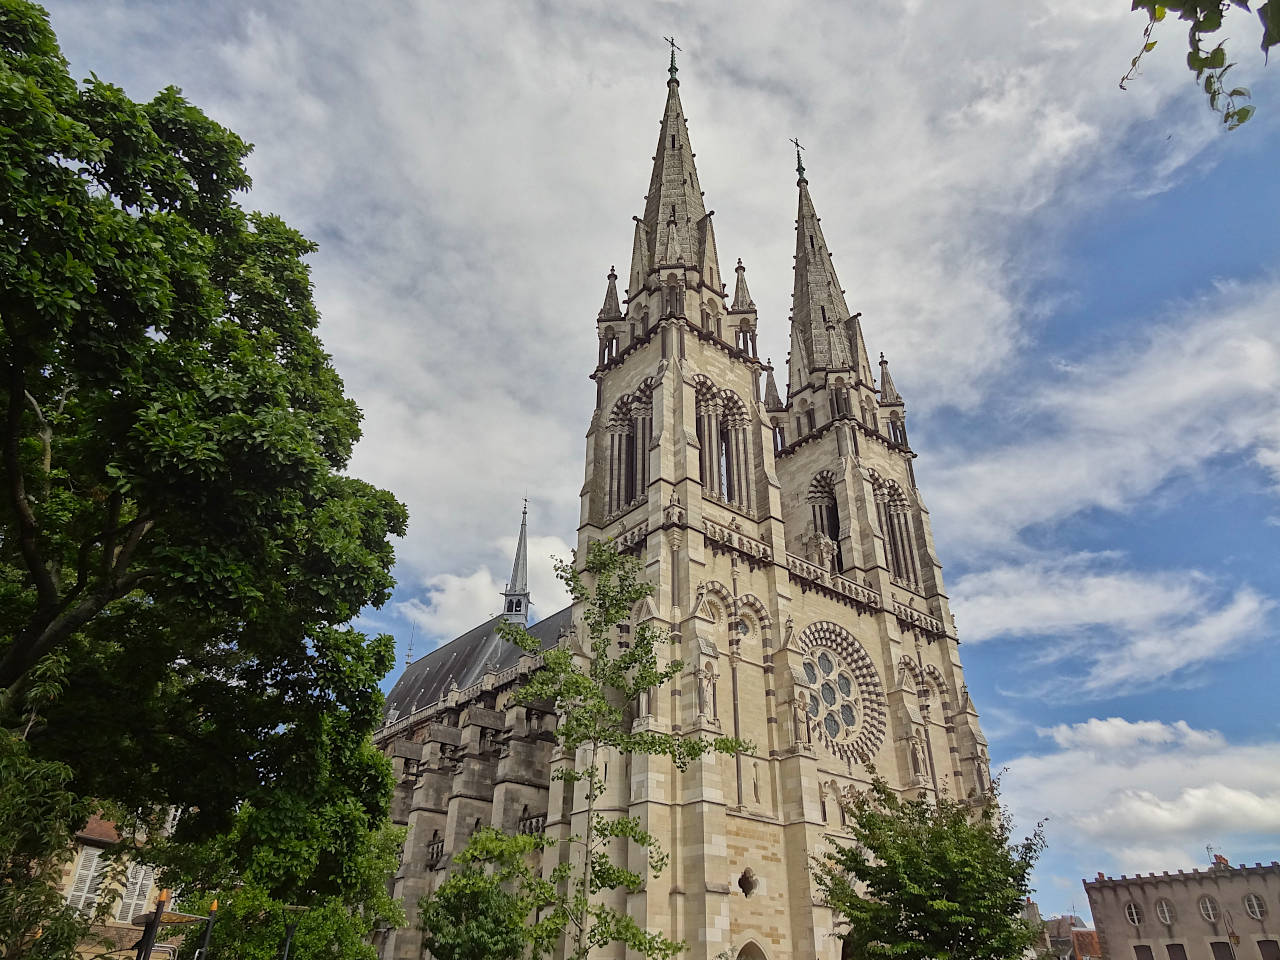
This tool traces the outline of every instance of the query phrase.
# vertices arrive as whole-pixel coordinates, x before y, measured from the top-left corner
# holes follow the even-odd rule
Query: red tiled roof
[[[1096,929],[1073,929],[1072,934],[1073,951],[1076,957],[1101,957],[1102,953]]]
[[[93,814],[83,828],[76,833],[77,840],[107,844],[112,844],[120,841],[120,836],[113,823],[102,818],[98,814]]]

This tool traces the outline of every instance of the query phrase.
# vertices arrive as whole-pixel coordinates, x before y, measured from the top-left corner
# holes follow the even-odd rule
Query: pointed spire
[[[791,334],[793,366],[801,365],[799,378],[793,374],[791,390],[802,388],[816,369],[838,369],[852,366],[855,356],[850,344],[847,324],[850,314],[816,214],[806,178],[798,181],[799,191]]]
[[[880,402],[883,406],[892,404],[903,405],[903,401],[895,386],[889,371],[888,363],[882,351],[879,362],[881,370]]]
[[[855,313],[846,323],[846,327],[853,350],[853,358],[856,362],[858,377],[864,380],[870,385],[872,376],[865,341],[860,322],[861,313]]]
[[[636,232],[637,241],[630,273],[632,294],[639,290],[653,268],[678,263],[699,267],[707,282],[718,282],[720,274],[699,181],[694,163],[687,125],[679,94],[679,82],[673,76],[668,82],[668,93],[647,196],[645,211]]]
[[[529,597],[527,569],[527,497],[523,506],[521,524],[511,577],[504,592],[504,619],[527,623],[530,602]]]
[[[780,398],[774,376],[771,359],[767,360],[768,369],[766,377],[765,400],[766,409],[771,411],[784,409],[784,406]]]
[[[612,265],[608,275],[608,283],[603,305],[597,317],[601,320],[622,318],[622,314],[616,284],[617,279],[616,268]]]
[[[735,311],[742,310],[755,310],[756,306],[750,296],[745,277],[745,268],[740,257],[737,262],[736,271],[737,276],[736,280],[734,297],[731,309]]]

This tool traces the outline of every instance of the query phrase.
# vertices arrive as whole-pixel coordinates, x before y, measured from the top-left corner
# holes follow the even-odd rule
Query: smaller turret
[[[882,352],[879,361],[881,367],[880,404],[885,413],[883,426],[890,439],[901,446],[909,449],[905,425],[905,402],[897,390],[890,373],[888,363]]]
[[[765,397],[765,407],[770,412],[782,412],[785,408],[781,400],[775,380],[771,359],[766,361],[768,367],[766,376]]]
[[[527,571],[527,499],[522,510],[521,524],[511,577],[504,592],[503,618],[527,626],[530,600]]]
[[[622,319],[622,314],[616,284],[617,279],[616,268],[611,266],[607,279],[607,287],[603,305],[598,315],[598,320]]]
[[[881,352],[879,362],[881,369],[880,402],[882,406],[906,406],[897,390],[890,374],[888,363],[883,352]]]
[[[735,345],[746,355],[753,358],[757,357],[757,326],[758,320],[755,303],[750,296],[745,277],[745,269],[741,259],[737,259],[735,293],[729,312],[729,323],[735,334]]]

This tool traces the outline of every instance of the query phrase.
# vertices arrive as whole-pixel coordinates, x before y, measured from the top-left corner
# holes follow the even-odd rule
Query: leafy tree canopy
[[[23,0],[0,0],[0,728],[10,753],[37,774],[0,783],[0,814],[36,803],[74,830],[90,797],[125,829],[155,827],[171,808],[185,812],[163,862],[211,889],[231,880],[282,902],[313,904],[360,889],[363,846],[386,818],[390,767],[368,742],[383,705],[376,685],[393,663],[392,638],[369,638],[346,625],[365,605],[383,603],[393,586],[391,537],[404,534],[407,513],[393,496],[345,473],[361,418],[316,334],[318,318],[305,259],[314,246],[277,217],[244,211],[235,198],[251,185],[243,163],[251,147],[170,88],[141,103],[98,77],[75,83],[42,8]],[[6,851],[6,869],[22,869],[21,852]]]
[[[815,860],[815,879],[840,922],[847,955],[864,960],[1017,960],[1034,940],[1035,933],[1021,917],[1021,908],[1030,890],[1030,874],[1045,844],[1040,824],[1023,842],[1011,843],[1011,824],[992,793],[988,802],[979,807],[946,798],[903,799],[878,777],[866,792],[855,795],[844,803],[852,844],[839,844]]]
[[[344,868],[345,882],[340,893],[307,900],[307,904],[297,904],[272,894],[273,866],[261,873],[265,861],[274,855],[270,848],[259,848],[257,859],[236,879],[229,879],[225,887],[208,889],[207,878],[195,878],[207,889],[203,894],[184,898],[180,906],[189,912],[206,913],[212,899],[218,899],[218,912],[209,943],[210,959],[278,960],[290,925],[295,927],[290,945],[291,960],[377,960],[377,950],[370,938],[377,928],[403,925],[405,918],[400,904],[389,895],[387,880],[399,865],[404,831],[384,824],[379,830],[363,831]],[[178,957],[191,960],[205,932],[197,926],[186,936]]]

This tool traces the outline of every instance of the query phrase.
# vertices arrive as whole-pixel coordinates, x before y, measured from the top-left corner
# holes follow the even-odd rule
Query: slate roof
[[[387,699],[385,715],[389,723],[442,699],[453,680],[460,690],[479,681],[486,671],[486,665],[491,661],[498,672],[516,665],[523,653],[517,646],[504,640],[498,633],[497,628],[504,618],[499,615],[444,644],[410,664],[394,685]],[[540,641],[544,650],[555,646],[560,634],[572,623],[572,607],[567,607],[538,621],[528,628],[529,633]]]

